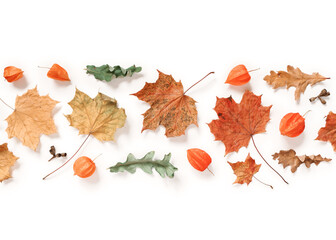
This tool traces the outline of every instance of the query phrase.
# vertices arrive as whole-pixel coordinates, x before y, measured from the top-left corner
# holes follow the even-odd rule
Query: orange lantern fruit
[[[85,156],[81,156],[83,157],[79,157],[75,162],[73,166],[74,174],[82,178],[86,178],[91,176],[95,171],[96,170],[96,166],[94,162],[89,158]]]
[[[19,68],[13,66],[9,66],[4,69],[4,73],[3,75],[5,79],[9,82],[13,82],[18,80],[23,77],[23,71]]]
[[[211,164],[212,160],[208,153],[200,149],[197,148],[187,149],[187,157],[189,162],[195,169],[199,171],[203,171],[206,169],[207,169],[213,174],[208,168],[209,165]]]
[[[285,136],[292,137],[296,137],[298,136],[304,131],[305,127],[305,120],[303,116],[302,116],[298,113],[288,113],[281,119],[279,129],[281,134]]]
[[[53,64],[51,68],[49,70],[47,74],[48,77],[55,80],[64,81],[70,81],[67,71],[59,65],[57,64]]]

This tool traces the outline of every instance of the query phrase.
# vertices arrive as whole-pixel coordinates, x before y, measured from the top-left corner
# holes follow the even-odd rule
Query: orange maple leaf
[[[326,125],[319,130],[316,140],[325,141],[329,141],[332,145],[335,152],[336,150],[336,114],[332,112],[329,112],[329,113],[326,120]]]
[[[194,99],[185,95],[181,81],[177,82],[174,79],[171,75],[167,75],[159,71],[159,79],[154,83],[146,83],[143,89],[136,93],[131,94],[137,96],[137,98],[150,104],[151,108],[147,110],[144,114],[143,126],[142,131],[147,129],[154,130],[160,125],[163,125],[166,129],[165,135],[168,137],[173,137],[183,135],[187,127],[192,124],[198,126],[197,121],[197,111]]]
[[[248,185],[252,180],[253,175],[257,173],[259,170],[261,166],[261,164],[259,164],[259,165],[255,163],[255,160],[250,157],[250,154],[248,154],[247,159],[246,157],[245,162],[238,162],[234,163],[228,162],[233,170],[235,175],[237,176],[237,177],[234,183],[244,184],[245,183]]]
[[[226,148],[225,154],[236,151],[236,152],[242,147],[247,147],[251,138],[253,139],[253,135],[265,132],[266,125],[270,119],[269,115],[271,106],[265,107],[261,105],[261,96],[257,96],[247,90],[243,96],[240,104],[237,104],[232,97],[226,98],[218,98],[214,109],[218,115],[219,119],[215,120],[208,124],[212,133],[214,134],[215,140],[219,140],[223,142]]]

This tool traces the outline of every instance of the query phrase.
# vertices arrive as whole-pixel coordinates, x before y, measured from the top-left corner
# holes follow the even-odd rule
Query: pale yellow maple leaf
[[[44,96],[40,96],[38,92],[36,87],[33,89],[31,89],[21,96],[17,96],[15,104],[15,108],[13,113],[7,117],[8,126],[6,130],[9,138],[16,137],[25,145],[34,150],[36,150],[40,140],[40,135],[43,134],[49,135],[57,132],[56,127],[52,118],[52,111],[55,106],[58,102],[50,98],[49,95]]]
[[[7,143],[3,143],[5,144],[0,145],[0,182],[9,178],[11,178],[10,169],[15,163],[18,158],[12,152],[8,150],[7,145]]]
[[[114,134],[117,128],[120,128],[124,126],[126,118],[125,109],[117,107],[117,101],[99,92],[96,97],[93,99],[84,93],[77,89],[74,97],[69,103],[73,110],[72,114],[66,116],[71,125],[79,130],[79,134],[85,134],[92,135],[96,138],[101,141],[110,141],[114,139]]]

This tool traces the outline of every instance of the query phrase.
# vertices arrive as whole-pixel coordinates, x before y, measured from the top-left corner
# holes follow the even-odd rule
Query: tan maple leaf
[[[79,134],[85,134],[92,135],[96,138],[101,141],[110,141],[114,139],[114,134],[117,128],[120,128],[124,126],[126,118],[125,109],[117,107],[117,101],[99,92],[96,97],[93,99],[84,93],[77,89],[74,97],[69,103],[73,110],[71,114],[66,116],[71,125],[79,130]]]
[[[58,102],[50,98],[49,95],[44,96],[40,96],[38,92],[36,87],[33,89],[31,89],[21,96],[17,96],[15,104],[15,108],[13,113],[7,117],[8,126],[6,130],[9,138],[16,137],[25,145],[34,150],[36,150],[40,140],[40,135],[43,134],[49,135],[56,132],[56,127],[52,118],[52,111],[55,106]]]
[[[325,141],[329,141],[332,145],[335,152],[336,150],[336,114],[332,112],[329,112],[329,113],[326,120],[326,125],[319,130],[316,140]]]
[[[7,143],[3,143],[5,144],[0,145],[0,182],[9,178],[11,178],[10,169],[15,163],[18,158],[12,152],[8,150]]]
[[[183,135],[187,127],[192,124],[198,126],[197,119],[196,101],[192,98],[186,95],[185,94],[181,81],[177,82],[174,79],[171,75],[167,75],[159,71],[158,70],[159,76],[155,83],[146,83],[143,89],[136,93],[131,94],[137,96],[137,98],[150,104],[151,108],[147,110],[144,114],[143,126],[142,131],[147,129],[154,130],[160,125],[163,125],[166,129],[165,135],[168,137],[173,137]]]
[[[264,80],[275,89],[281,87],[286,87],[287,89],[291,87],[295,87],[296,88],[295,93],[295,100],[299,100],[300,98],[300,94],[303,93],[308,85],[313,85],[317,83],[325,80],[330,78],[328,78],[324,77],[318,73],[314,73],[310,75],[302,72],[299,68],[295,68],[289,65],[287,67],[287,72],[285,71],[280,71],[276,72],[271,70],[270,75],[264,76]]]
[[[252,181],[252,177],[258,172],[261,166],[261,164],[259,164],[259,165],[255,163],[255,160],[250,157],[250,155],[249,153],[245,161],[243,162],[238,162],[234,163],[228,162],[233,170],[235,175],[237,176],[237,177],[234,183],[242,184],[246,183],[247,185]]]
[[[322,156],[320,155],[316,155],[306,156],[308,155],[297,156],[295,151],[292,149],[286,151],[282,150],[278,153],[276,153],[272,155],[274,160],[278,159],[280,165],[281,164],[282,164],[284,168],[290,166],[291,168],[292,173],[296,172],[297,168],[302,164],[304,163],[308,169],[312,163],[316,163],[314,164],[317,165],[321,162],[323,161],[328,162],[332,159],[320,157]]]

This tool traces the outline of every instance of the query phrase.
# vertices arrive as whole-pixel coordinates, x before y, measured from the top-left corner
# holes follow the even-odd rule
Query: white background
[[[294,148],[298,154],[321,154],[326,157],[336,158],[331,144],[314,140],[329,111],[336,111],[335,72],[335,16],[333,1],[169,1],[165,2],[153,1],[4,1],[0,2],[0,68],[13,65],[24,69],[25,78],[15,83],[1,81],[0,97],[14,107],[15,97],[36,86],[41,95],[49,94],[54,99],[60,101],[53,113],[58,132],[50,136],[41,135],[41,142],[36,152],[24,146],[16,139],[8,139],[5,120],[12,110],[0,103],[0,143],[8,142],[10,150],[20,157],[12,171],[13,178],[0,184],[0,239],[234,239],[335,239],[334,222],[336,212],[335,203],[336,165],[334,161],[307,168],[301,166],[294,175],[270,158],[274,152]],[[67,103],[74,97],[75,87],[93,97],[100,91],[117,99],[120,106],[126,109],[127,119],[126,126],[116,132],[116,142],[101,143],[92,137],[78,156],[85,155],[92,158],[103,153],[96,161],[98,171],[88,180],[73,176],[72,163],[45,181],[41,178],[64,161],[59,159],[49,163],[49,147],[54,144],[60,152],[74,153],[86,136],[78,136],[78,130],[70,127],[64,115],[72,112]],[[288,186],[264,164],[251,143],[248,147],[224,157],[225,148],[223,143],[215,141],[206,124],[216,118],[214,110],[216,96],[227,97],[231,95],[238,103],[247,88],[260,95],[264,106],[273,105],[266,134],[255,135],[256,144],[269,162],[290,182]],[[129,95],[141,89],[146,82],[155,82],[158,76],[156,69],[173,76],[177,80],[182,80],[185,89],[211,71],[216,72],[187,93],[197,101],[199,127],[189,126],[185,136],[166,139],[163,127],[141,133],[143,114],[150,106]],[[151,150],[156,150],[156,157],[161,160],[165,153],[172,152],[172,163],[179,168],[174,179],[162,179],[156,172],[151,176],[139,171],[132,175],[127,173],[113,174],[105,169],[119,161],[125,161],[129,152],[140,158]],[[272,70],[285,70],[288,63],[308,73],[318,72],[331,79],[306,90],[299,102],[294,102],[294,88],[274,90],[261,79]],[[143,71],[134,78],[116,79],[109,83],[97,81],[83,70],[87,64],[101,65],[105,63],[127,67],[133,64],[143,66]],[[249,151],[256,162],[262,164],[258,177],[274,186],[274,191],[254,180],[250,185],[231,185],[236,178],[227,162],[244,161]],[[306,117],[306,130],[300,137],[290,139],[280,135],[278,128],[281,117],[290,111],[303,114],[308,110],[313,110]],[[213,162],[209,167],[215,174],[193,170],[186,158],[186,150],[193,147],[203,148],[212,156]],[[229,72],[236,64],[245,64],[248,69],[262,68],[252,74],[251,83],[241,87],[233,87],[223,84]],[[38,69],[37,65],[50,66],[56,62],[67,70],[72,80],[70,84],[46,78],[46,69]],[[307,99],[318,94],[325,87],[332,92],[325,107],[319,102],[311,104]]]

